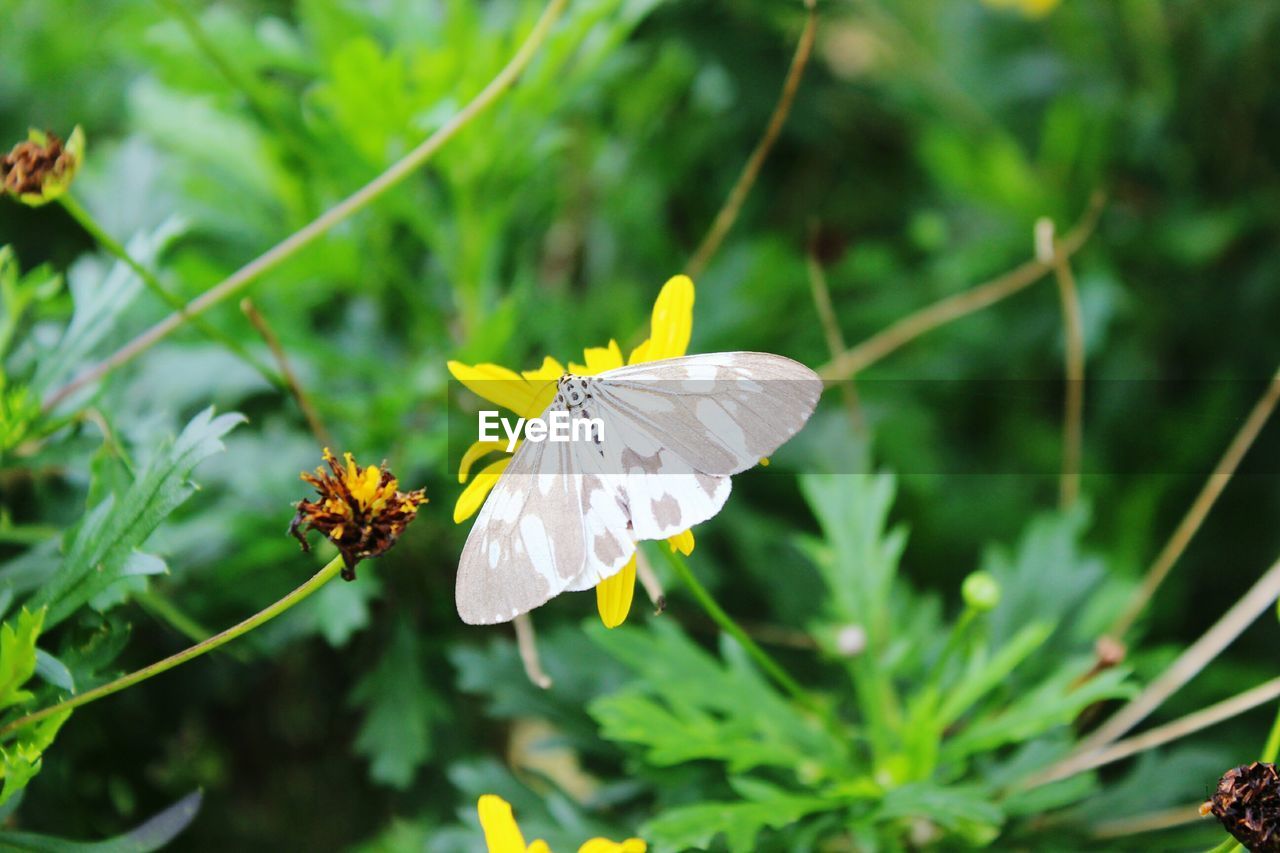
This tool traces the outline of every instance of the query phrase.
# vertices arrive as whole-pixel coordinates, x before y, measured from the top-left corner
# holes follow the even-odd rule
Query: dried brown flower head
[[[1213,814],[1237,841],[1251,851],[1280,851],[1280,777],[1275,764],[1255,762],[1231,769],[1222,777],[1214,794],[1200,809],[1202,815]]]
[[[355,565],[362,559],[380,556],[392,547],[407,525],[414,520],[419,506],[427,502],[424,490],[399,492],[397,479],[386,469],[386,465],[359,467],[350,453],[344,454],[345,465],[340,464],[327,447],[323,456],[331,471],[318,467],[313,474],[303,472],[301,478],[315,487],[320,497],[315,501],[302,500],[296,504],[297,512],[290,526],[290,533],[300,540],[304,550],[310,550],[303,530],[319,530],[335,544],[342,555],[346,566],[342,573],[344,580],[355,580]]]
[[[66,144],[52,132],[30,131],[28,139],[14,146],[10,152],[0,157],[0,186],[4,193],[14,196],[28,205],[38,206],[54,199],[65,191],[70,184],[83,159],[84,133],[76,126]]]

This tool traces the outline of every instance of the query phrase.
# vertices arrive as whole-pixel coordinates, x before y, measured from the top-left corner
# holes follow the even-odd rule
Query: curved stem
[[[182,299],[168,290],[152,272],[130,255],[125,246],[113,238],[103,229],[86,209],[69,194],[64,194],[57,199],[67,212],[103,249],[130,268],[148,288],[170,306],[180,312],[186,311]],[[279,388],[284,389],[284,380],[250,353],[240,343],[199,318],[190,318],[198,329],[211,339],[221,344],[256,370],[269,382]]]
[[[171,656],[98,687],[17,719],[0,728],[0,738],[57,713],[81,706],[125,689],[154,676],[167,671],[217,648],[260,626],[286,611],[309,596],[337,575],[346,564],[339,554],[304,583],[276,602],[234,626]]]
[[[708,231],[685,267],[685,272],[696,280],[735,222],[746,198],[755,181],[789,114],[814,43],[816,28],[816,0],[806,0],[807,19],[796,48],[780,97],[761,138],[751,153],[738,178]]]
[[[829,382],[851,378],[914,339],[934,329],[1003,300],[1030,286],[1052,270],[1052,263],[1033,259],[996,278],[933,303],[899,320],[880,332],[848,349],[815,372]],[[1065,259],[1076,253],[1085,243],[1095,227],[1103,209],[1105,198],[1101,192],[1094,194],[1089,207],[1077,225],[1065,235],[1057,249],[1060,258]]]
[[[79,389],[100,379],[111,371],[135,358],[189,320],[242,291],[251,283],[289,258],[396,186],[431,158],[440,148],[512,86],[541,46],[568,0],[550,0],[525,41],[508,63],[472,101],[410,152],[360,189],[186,305],[183,310],[173,313],[140,334],[110,356],[53,393],[43,404],[46,412]]]
[[[711,594],[694,575],[681,555],[667,547],[660,547],[661,551],[667,558],[673,569],[713,621],[740,644],[766,674],[800,703],[825,717],[826,713],[822,706],[743,630],[719,605]]]

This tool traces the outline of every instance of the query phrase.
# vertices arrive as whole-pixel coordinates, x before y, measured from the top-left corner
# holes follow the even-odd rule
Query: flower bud
[[[995,578],[989,573],[981,571],[970,574],[964,581],[962,587],[962,596],[967,607],[975,611],[984,612],[992,610],[998,605],[1001,597],[1001,589]]]

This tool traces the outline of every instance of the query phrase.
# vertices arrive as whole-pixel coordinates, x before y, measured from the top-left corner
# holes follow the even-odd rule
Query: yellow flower
[[[510,804],[497,795],[485,794],[480,797],[478,803],[479,818],[485,837],[488,853],[552,853],[546,842],[539,839],[526,846],[523,836],[515,819]],[[577,853],[646,853],[647,845],[641,839],[631,838],[621,842],[613,842],[603,838],[594,838],[582,843]]]
[[[1059,5],[1060,0],[982,0],[987,5],[996,8],[1016,10],[1026,17],[1035,19],[1045,17]]]
[[[76,126],[66,144],[53,133],[30,129],[27,140],[18,144],[7,154],[0,156],[0,189],[29,206],[40,206],[55,199],[66,191],[83,161],[85,144],[84,133],[80,126]]]
[[[632,351],[624,363],[621,349],[614,339],[607,346],[584,349],[584,364],[570,362],[567,369],[555,359],[547,355],[538,369],[518,373],[494,364],[467,365],[453,360],[448,363],[449,370],[458,381],[481,397],[526,418],[540,417],[555,395],[557,382],[567,371],[579,375],[593,375],[628,364],[685,356],[691,335],[694,285],[687,276],[677,275],[666,282],[655,301],[651,317],[650,336]],[[635,580],[635,556],[622,570],[596,586],[598,610],[606,627],[612,628],[624,623],[632,602]],[[508,456],[489,464],[473,477],[455,504],[454,521],[459,524],[476,513],[510,461]],[[491,453],[505,450],[505,442],[477,441],[464,453],[459,466],[459,483],[466,483],[475,462]],[[690,530],[667,539],[672,548],[688,555],[694,549],[694,538]]]

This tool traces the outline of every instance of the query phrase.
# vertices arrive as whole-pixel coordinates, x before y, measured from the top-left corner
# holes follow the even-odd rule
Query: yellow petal
[[[551,850],[545,841],[541,839],[536,839],[528,848],[527,853],[551,853]]]
[[[526,846],[521,832],[515,820],[510,804],[497,795],[485,794],[480,797],[477,805],[479,818],[485,837],[488,853],[526,853]]]
[[[636,352],[631,353],[633,364],[638,360],[649,361],[677,357],[685,354],[690,340],[692,328],[692,312],[694,301],[694,285],[687,276],[678,275],[665,282],[652,311],[650,338],[636,350],[643,349],[642,358],[636,360]]]
[[[505,451],[507,443],[504,439],[495,441],[478,441],[472,444],[465,452],[459,463],[458,476],[458,483],[465,483],[468,477],[471,468],[476,461],[492,452]]]
[[[482,398],[525,417],[537,416],[543,409],[534,410],[538,388],[513,371],[495,364],[468,365],[455,361],[448,361],[448,368],[453,376],[467,388]]]
[[[645,842],[637,838],[630,838],[620,843],[601,838],[592,838],[579,847],[578,853],[646,853],[647,847]]]
[[[666,539],[673,553],[677,550],[687,557],[694,550],[695,542],[691,529]]]
[[[571,362],[569,366],[570,371],[578,375],[593,375],[622,366],[624,362],[620,348],[616,340],[611,339],[607,347],[598,347],[588,348],[584,350],[585,365],[579,365]]]
[[[761,457],[758,461],[760,466],[767,467],[770,465],[770,461],[768,457]]]
[[[462,492],[455,505],[453,516],[455,523],[460,523],[471,517],[479,510],[488,494],[496,484],[500,475],[511,462],[511,458],[507,457],[490,464],[477,474]]]
[[[636,575],[636,556],[634,555],[619,572],[596,585],[598,611],[602,621],[606,628],[612,629],[622,624],[628,615],[633,598]]]
[[[545,356],[542,364],[538,369],[522,371],[521,375],[527,380],[533,383],[538,383],[558,380],[565,372],[564,367],[555,359],[550,356]]]
[[[627,361],[628,364],[635,364],[651,360],[648,356],[650,341],[646,339],[631,351]]]

